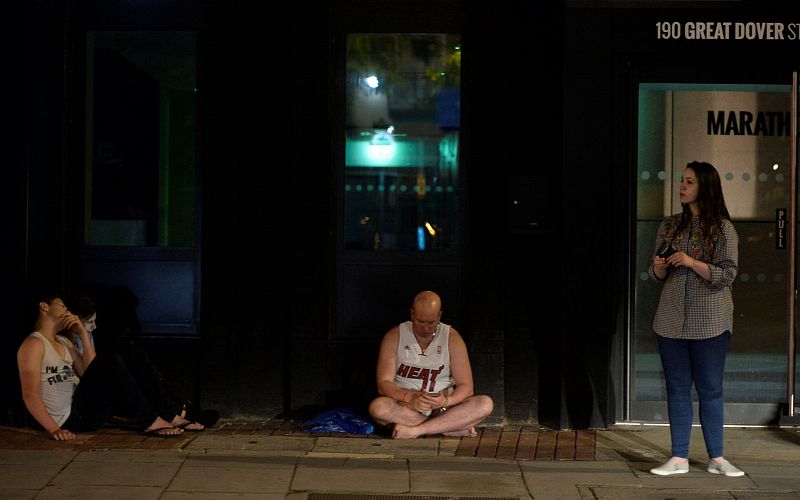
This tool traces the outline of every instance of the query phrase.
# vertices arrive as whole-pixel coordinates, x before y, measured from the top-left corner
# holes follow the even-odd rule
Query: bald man
[[[410,312],[411,319],[389,330],[382,339],[377,366],[377,386],[379,395],[370,405],[369,412],[373,419],[381,425],[393,428],[393,437],[398,439],[413,438],[425,435],[441,434],[451,436],[476,436],[475,426],[487,418],[493,410],[493,402],[489,396],[473,394],[473,378],[466,346],[462,338],[454,328],[440,322],[442,312],[440,296],[430,290],[415,295]]]

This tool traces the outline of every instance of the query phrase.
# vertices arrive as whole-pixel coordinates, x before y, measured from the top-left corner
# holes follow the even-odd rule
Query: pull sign
[[[776,211],[775,243],[777,249],[785,249],[786,247],[785,237],[786,225],[786,208],[777,208]]]

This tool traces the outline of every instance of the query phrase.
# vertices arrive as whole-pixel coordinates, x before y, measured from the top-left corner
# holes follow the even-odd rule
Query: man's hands
[[[409,396],[404,396],[404,402],[413,409],[421,413],[426,413],[446,406],[447,397],[440,392],[438,393],[430,393],[414,391],[408,391]]]
[[[75,439],[77,436],[72,432],[66,429],[60,429],[50,433],[50,436],[54,439],[58,441],[66,441]]]

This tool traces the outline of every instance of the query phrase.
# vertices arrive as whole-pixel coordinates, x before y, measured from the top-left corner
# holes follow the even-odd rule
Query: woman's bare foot
[[[203,424],[197,422],[193,422],[188,420],[181,415],[176,415],[170,423],[174,427],[190,431],[201,431],[205,429]]]
[[[450,437],[477,437],[477,430],[473,427],[460,431],[457,431],[442,433],[442,435]]]
[[[169,422],[160,417],[156,417],[152,424],[143,431],[146,433],[162,436],[175,436],[183,433],[183,429],[175,427]]]

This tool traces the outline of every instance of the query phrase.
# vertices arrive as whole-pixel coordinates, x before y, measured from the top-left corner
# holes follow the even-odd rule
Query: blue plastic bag
[[[337,408],[319,414],[300,425],[301,430],[308,432],[342,432],[354,434],[371,434],[375,431],[373,424],[370,420],[347,408]]]

